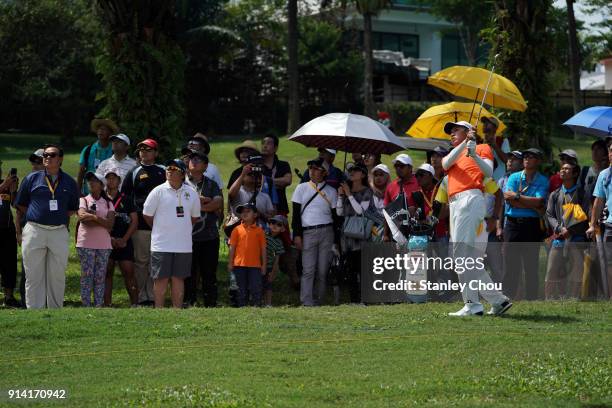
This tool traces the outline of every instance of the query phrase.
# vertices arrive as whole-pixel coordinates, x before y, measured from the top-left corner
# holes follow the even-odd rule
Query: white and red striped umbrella
[[[384,125],[366,116],[347,113],[331,113],[316,118],[304,125],[288,139],[309,147],[326,148],[352,153],[369,153],[392,154],[405,149],[404,143]]]

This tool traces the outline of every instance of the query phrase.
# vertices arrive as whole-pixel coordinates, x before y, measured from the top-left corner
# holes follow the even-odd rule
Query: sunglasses
[[[138,149],[140,150],[138,151],[149,152],[154,151],[154,149],[149,147],[142,147]]]
[[[175,166],[168,166],[167,168],[166,166],[166,171],[172,172],[181,171],[181,169]]]
[[[55,158],[59,156],[59,154],[55,152],[48,153],[44,152],[46,153],[43,153],[43,158]]]
[[[191,162],[195,164],[198,164],[203,162],[204,161],[200,158],[198,157],[194,157],[190,159]]]

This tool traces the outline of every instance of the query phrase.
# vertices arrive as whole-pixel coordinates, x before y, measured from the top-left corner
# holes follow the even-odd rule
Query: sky
[[[594,23],[602,21],[602,16],[597,14],[591,15],[585,13],[581,10],[584,8],[581,1],[577,0],[574,5],[574,12],[576,18],[585,22],[585,27],[588,31],[589,26]],[[558,8],[566,8],[566,0],[554,0],[554,6]]]

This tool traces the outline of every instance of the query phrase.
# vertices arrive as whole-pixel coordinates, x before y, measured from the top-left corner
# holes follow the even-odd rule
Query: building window
[[[441,59],[442,69],[456,65],[469,65],[463,46],[458,34],[446,34],[442,37],[441,52]],[[485,43],[478,46],[476,54],[476,65],[482,64],[486,63],[490,47],[489,43]]]
[[[458,35],[444,35],[442,39],[441,50],[441,63],[443,69],[451,66],[458,65],[466,65],[468,64],[462,44],[460,39]]]
[[[372,35],[372,41],[373,49],[394,51],[403,53],[404,57],[408,57],[419,58],[419,35],[374,32]]]

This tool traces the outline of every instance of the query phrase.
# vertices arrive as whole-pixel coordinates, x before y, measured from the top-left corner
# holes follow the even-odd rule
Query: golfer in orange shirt
[[[493,282],[485,270],[483,262],[477,262],[478,258],[484,258],[487,241],[487,234],[484,222],[486,211],[486,205],[483,193],[484,189],[484,179],[493,175],[493,154],[490,147],[485,144],[477,145],[475,139],[475,130],[470,123],[463,121],[446,123],[444,131],[451,136],[451,142],[454,148],[441,162],[448,176],[448,189],[450,216],[450,240],[453,244],[453,253],[455,260],[455,270],[458,274],[459,282],[463,284],[462,295],[465,305],[462,309],[449,315],[458,316],[483,315],[484,310],[479,298],[480,294],[492,307],[488,314],[493,315],[500,315],[506,312],[512,305],[507,297],[493,287]],[[474,261],[468,263],[464,261],[470,258]]]

